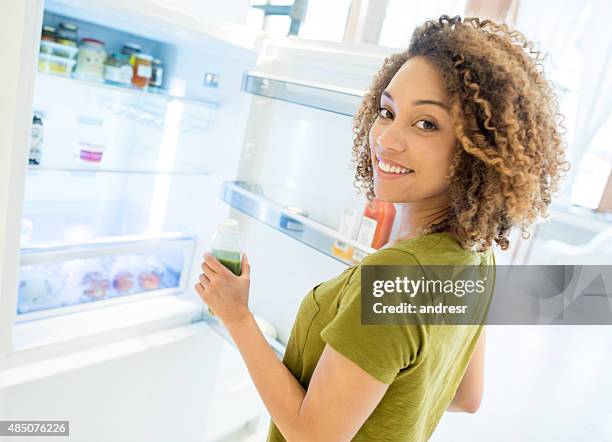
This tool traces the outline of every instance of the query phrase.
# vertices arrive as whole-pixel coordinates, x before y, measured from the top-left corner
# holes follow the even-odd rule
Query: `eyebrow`
[[[440,107],[449,113],[449,109],[447,105],[441,102],[436,100],[424,99],[418,99],[413,101],[413,105],[416,106],[428,104],[433,105],[439,106]],[[389,92],[385,90],[385,91],[382,92],[382,95],[387,97],[388,98],[393,102],[393,98]]]

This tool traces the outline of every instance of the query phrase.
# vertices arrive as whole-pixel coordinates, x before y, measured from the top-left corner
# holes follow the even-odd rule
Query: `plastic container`
[[[40,53],[39,55],[38,70],[39,72],[69,77],[71,76],[72,70],[75,64],[75,60],[63,57],[48,54]]]
[[[388,242],[393,225],[396,212],[394,204],[376,198],[367,203],[364,211],[364,215],[361,221],[359,231],[357,237],[357,241],[378,250]],[[360,262],[364,257],[362,252],[358,250],[354,250],[352,258],[354,262]]]
[[[97,163],[99,164],[102,160],[105,147],[101,145],[92,144],[83,142],[79,142],[77,143],[79,150],[79,158],[83,161],[90,163]]]
[[[72,59],[74,59],[79,50],[76,46],[72,46],[63,44],[57,42],[41,40],[40,45],[40,52],[46,54]]]
[[[241,265],[242,255],[242,248],[239,231],[239,222],[233,219],[227,219],[219,225],[211,241],[211,252],[214,257],[237,276],[241,275],[242,271]],[[209,313],[214,314],[208,307]]]

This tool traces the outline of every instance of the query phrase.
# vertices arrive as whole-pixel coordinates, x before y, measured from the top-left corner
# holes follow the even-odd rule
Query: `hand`
[[[205,253],[203,262],[201,266],[204,272],[199,277],[199,282],[194,285],[195,289],[201,298],[225,325],[241,320],[251,315],[248,305],[248,301],[250,281],[250,265],[245,253],[242,257],[242,271],[240,277],[234,274],[222,264],[210,253]]]

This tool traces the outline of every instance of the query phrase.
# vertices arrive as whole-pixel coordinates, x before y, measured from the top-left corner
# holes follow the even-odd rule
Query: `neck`
[[[447,192],[419,201],[402,203],[398,203],[398,207],[401,209],[400,226],[395,242],[401,241],[415,237],[420,234],[421,229],[431,224],[440,223],[449,213],[450,209],[448,196]]]

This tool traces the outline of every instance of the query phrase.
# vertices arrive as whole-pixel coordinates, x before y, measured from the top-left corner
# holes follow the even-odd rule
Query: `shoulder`
[[[377,251],[366,256],[360,263],[360,265],[404,265],[419,264],[419,261],[414,249],[396,246],[390,246],[385,248],[377,250]]]
[[[493,250],[490,249],[486,252],[476,252],[464,249],[451,234],[443,232],[423,235],[422,236],[397,243],[389,248],[391,250],[400,250],[413,256],[416,261],[423,265],[477,265],[483,262],[488,263],[493,260]]]

